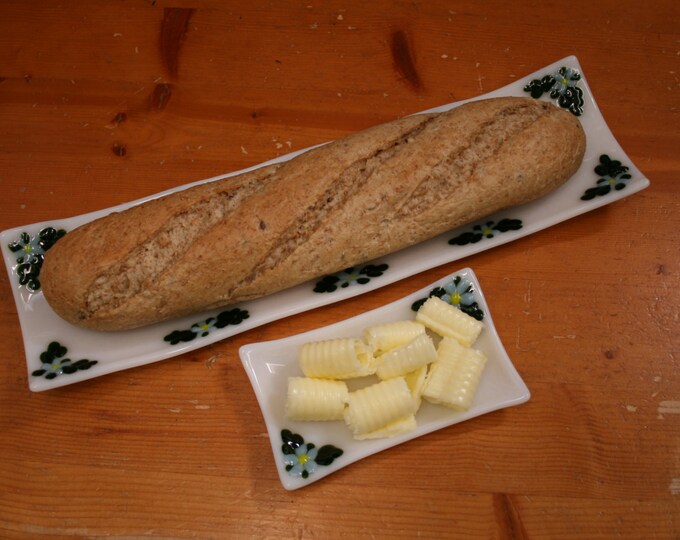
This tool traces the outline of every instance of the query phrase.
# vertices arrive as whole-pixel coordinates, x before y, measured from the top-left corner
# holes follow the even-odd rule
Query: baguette
[[[307,152],[291,160],[189,188],[101,218],[69,232],[46,255],[41,275],[44,296],[57,315],[76,325],[103,331],[124,330],[260,297],[415,244],[502,209],[533,200],[557,188],[576,172],[585,152],[585,135],[576,117],[551,104],[527,98],[497,98],[468,103],[445,113],[413,115],[368,129]]]

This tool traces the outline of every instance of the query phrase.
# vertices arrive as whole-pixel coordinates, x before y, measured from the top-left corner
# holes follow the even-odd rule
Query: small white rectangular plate
[[[515,369],[498,336],[485,299],[476,277],[471,269],[466,268],[448,276],[404,298],[382,307],[327,327],[283,339],[247,345],[240,348],[241,360],[251,382],[264,418],[280,480],[285,488],[291,490],[303,487],[363,458],[439,429],[500,409],[524,403],[530,398],[529,390]],[[415,431],[391,438],[356,441],[343,421],[325,422],[304,422],[288,420],[285,415],[288,376],[303,376],[297,360],[298,348],[305,343],[344,337],[362,338],[362,331],[369,326],[390,322],[415,319],[412,303],[428,296],[433,289],[450,284],[457,275],[472,284],[474,299],[484,315],[483,322],[485,326],[474,347],[487,355],[488,360],[471,408],[464,413],[423,401],[416,417],[418,426]],[[316,464],[311,457],[306,463],[309,468],[307,479],[298,474],[305,468],[301,464],[288,471],[286,457],[282,449],[284,442],[281,435],[284,429],[302,438],[305,444],[313,444],[317,450],[328,444],[343,451],[328,465]]]
[[[375,267],[357,266],[353,272],[339,273],[337,287],[324,282],[324,292],[315,292],[316,281],[233,307],[248,312],[249,318],[232,317],[224,310],[215,310],[126,332],[102,333],[72,326],[54,313],[39,290],[32,291],[19,283],[17,254],[8,248],[9,244],[20,241],[24,234],[35,242],[41,229],[48,227],[68,231],[97,218],[191,186],[228,177],[269,164],[288,160],[305,151],[301,150],[248,169],[193,183],[119,206],[80,216],[17,227],[0,233],[0,244],[12,288],[23,335],[29,386],[32,391],[46,390],[180,355],[272,321],[365,293],[421,272],[515,240],[636,193],[649,185],[649,181],[628,158],[608,128],[598,108],[576,57],[570,56],[500,89],[469,100],[448,104],[424,112],[445,111],[469,101],[504,96],[528,96],[526,85],[554,74],[556,89],[564,89],[555,76],[562,66],[580,73],[580,80],[571,82],[582,92],[583,112],[579,117],[587,137],[587,147],[582,166],[569,181],[547,196],[528,204],[511,208],[372,262]],[[601,172],[603,156],[608,156],[625,169],[613,167]],[[600,190],[586,200],[581,199],[588,190]],[[545,94],[539,99],[558,101]]]

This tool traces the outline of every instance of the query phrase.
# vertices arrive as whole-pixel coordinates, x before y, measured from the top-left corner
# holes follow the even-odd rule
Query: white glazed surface
[[[361,459],[412,439],[492,411],[524,403],[530,398],[529,390],[515,369],[498,336],[477,278],[471,269],[466,268],[447,276],[411,295],[382,307],[327,327],[283,339],[242,346],[239,353],[258,400],[270,439],[275,463],[283,486],[290,490],[301,488]],[[410,308],[414,302],[427,296],[432,289],[449,283],[456,276],[466,279],[473,285],[475,298],[484,314],[484,328],[473,348],[485,353],[488,360],[471,407],[467,412],[460,412],[424,401],[416,416],[418,426],[415,431],[391,438],[355,441],[343,421],[325,422],[311,422],[291,421],[284,416],[288,376],[303,376],[297,360],[297,351],[303,343],[343,337],[361,337],[364,329],[370,326],[387,322],[415,319],[415,312]],[[283,428],[302,436],[306,443],[312,443],[318,448],[328,443],[343,450],[343,454],[327,466],[320,466],[305,479],[288,473],[285,466],[281,435]],[[453,429],[450,434],[454,446],[456,433]],[[352,380],[348,385],[352,390]]]
[[[647,187],[649,182],[628,158],[608,128],[598,108],[576,57],[570,56],[495,91],[472,99],[449,104],[422,112],[445,111],[469,101],[502,96],[528,96],[524,88],[530,81],[555,72],[563,65],[577,70],[582,77],[578,84],[583,91],[584,113],[579,117],[587,136],[586,154],[579,170],[566,184],[542,199],[498,213],[479,222],[498,221],[504,218],[521,219],[522,229],[504,232],[464,246],[448,245],[448,240],[470,229],[474,224],[467,225],[415,246],[386,256],[374,262],[388,264],[388,270],[363,285],[354,284],[331,293],[317,293],[313,291],[315,282],[306,283],[291,289],[235,306],[248,312],[250,316],[240,324],[211,329],[207,336],[172,345],[162,338],[175,330],[187,329],[222,311],[216,310],[135,330],[116,333],[102,333],[75,327],[59,318],[50,308],[41,292],[32,293],[18,283],[16,272],[16,256],[6,247],[24,232],[34,235],[41,229],[48,226],[68,231],[99,217],[190,186],[231,176],[265,165],[290,159],[306,150],[286,155],[254,167],[187,185],[119,206],[67,219],[59,219],[17,227],[0,233],[0,243],[11,284],[23,335],[29,386],[32,391],[41,391],[165,359],[202,347],[275,320],[364,293],[437,266],[454,261],[514,240],[631,195]],[[598,177],[594,171],[603,153],[628,167],[631,178],[624,189],[586,201],[580,199],[586,189],[594,187]],[[68,348],[67,356],[74,361],[83,358],[98,361],[90,369],[59,375],[51,379],[32,374],[43,365],[39,357],[54,340]],[[545,94],[541,99],[551,100]]]

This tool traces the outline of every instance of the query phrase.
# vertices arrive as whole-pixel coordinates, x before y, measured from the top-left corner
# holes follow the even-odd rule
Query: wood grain
[[[606,121],[631,159],[653,181],[650,188],[632,197],[490,251],[425,272],[369,294],[272,323],[180,357],[44,393],[28,391],[22,339],[7,275],[0,278],[0,331],[4,369],[0,373],[0,537],[7,538],[59,537],[260,538],[680,538],[680,403],[679,358],[680,257],[676,232],[680,226],[679,8],[676,2],[504,2],[258,2],[205,0],[93,2],[74,1],[0,4],[0,229],[89,212],[250,165],[410,113],[494,90],[569,54],[577,54]],[[503,342],[533,396],[528,403],[448,428],[363,460],[301,490],[289,493],[280,486],[257,402],[238,358],[238,347],[254,341],[276,339],[329,324],[388,303],[466,265],[475,268]]]

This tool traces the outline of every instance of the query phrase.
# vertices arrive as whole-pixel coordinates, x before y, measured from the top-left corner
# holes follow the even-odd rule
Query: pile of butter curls
[[[306,343],[299,349],[298,360],[304,377],[289,377],[286,402],[286,415],[290,420],[311,421],[327,421],[344,420],[356,440],[390,437],[412,431],[417,427],[416,414],[423,400],[460,411],[469,409],[487,361],[486,355],[472,347],[484,328],[482,323],[439,298],[432,296],[420,307],[414,320],[406,320],[376,325],[363,330],[363,338],[342,338]],[[350,393],[345,380],[375,375],[379,381]]]

